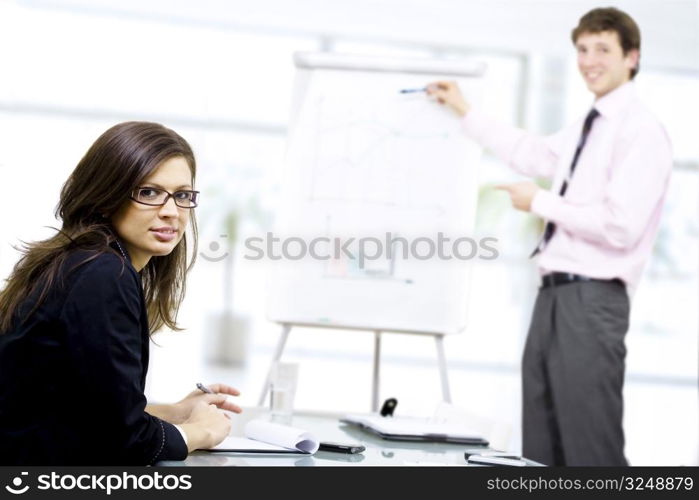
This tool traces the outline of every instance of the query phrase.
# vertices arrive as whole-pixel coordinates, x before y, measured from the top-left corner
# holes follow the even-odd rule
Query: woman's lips
[[[157,228],[150,230],[159,241],[163,242],[167,242],[172,241],[176,237],[177,233],[176,229],[168,228]]]

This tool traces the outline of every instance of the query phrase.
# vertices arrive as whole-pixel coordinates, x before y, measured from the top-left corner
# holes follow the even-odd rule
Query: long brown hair
[[[0,334],[8,331],[19,317],[20,307],[29,296],[39,295],[29,315],[41,304],[61,275],[61,269],[70,253],[76,249],[87,250],[87,257],[76,266],[82,265],[107,252],[117,253],[110,245],[117,237],[109,219],[128,199],[131,192],[163,162],[174,157],[183,157],[189,165],[194,183],[196,167],[193,151],[185,139],[172,130],[156,123],[131,121],[115,125],[102,134],[89,149],[63,185],[55,217],[62,219],[62,227],[56,235],[45,240],[24,245],[21,250],[23,255],[13,269],[5,288],[0,294]],[[186,234],[170,254],[151,258],[141,272],[151,334],[164,325],[177,330],[176,317],[185,292],[186,276],[194,262],[197,250],[197,226],[193,211],[190,215],[192,256],[188,266]]]

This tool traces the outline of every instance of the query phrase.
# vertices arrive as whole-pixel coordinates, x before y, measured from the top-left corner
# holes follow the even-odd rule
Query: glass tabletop
[[[340,422],[342,415],[336,414],[304,413],[300,412],[293,415],[287,424],[308,431],[321,442],[334,442],[363,445],[366,449],[361,453],[354,454],[324,451],[319,451],[312,455],[250,454],[227,452],[194,451],[183,461],[170,461],[157,463],[166,466],[338,466],[357,465],[380,466],[466,466],[465,450],[475,448],[489,451],[489,447],[449,443],[387,440],[352,425]]]

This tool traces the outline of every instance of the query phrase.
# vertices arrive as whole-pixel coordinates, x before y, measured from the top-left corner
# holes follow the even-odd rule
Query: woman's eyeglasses
[[[171,196],[177,206],[183,208],[192,208],[197,207],[199,191],[187,190],[181,190],[171,193],[163,189],[148,187],[137,187],[132,192],[130,197],[132,200],[145,205],[154,206],[164,206]]]

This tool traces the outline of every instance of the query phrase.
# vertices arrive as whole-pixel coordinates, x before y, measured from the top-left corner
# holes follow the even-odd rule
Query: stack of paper
[[[213,448],[205,450],[215,452],[258,453],[280,453],[313,454],[318,450],[319,442],[314,436],[304,430],[263,420],[257,419],[247,423],[244,431],[245,437],[230,436]]]
[[[481,445],[488,445],[488,441],[469,429],[459,424],[434,422],[427,419],[404,417],[386,417],[370,415],[348,415],[340,420],[346,423],[356,425],[385,439],[412,441],[425,441],[446,442]]]

